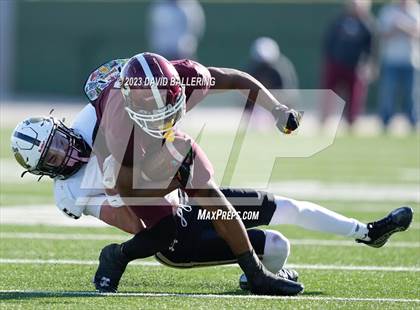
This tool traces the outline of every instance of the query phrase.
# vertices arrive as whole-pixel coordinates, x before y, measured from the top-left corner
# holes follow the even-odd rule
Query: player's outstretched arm
[[[267,88],[262,85],[259,81],[249,74],[245,72],[231,68],[209,67],[208,69],[214,80],[214,84],[211,89],[218,90],[240,90],[252,102],[258,104],[267,110],[271,112],[276,121],[277,127],[284,133],[288,134],[298,128],[301,117],[300,113],[280,103],[270,92]]]

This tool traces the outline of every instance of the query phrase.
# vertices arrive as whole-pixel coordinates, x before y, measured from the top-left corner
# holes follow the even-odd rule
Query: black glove
[[[299,112],[295,110],[291,109],[285,111],[280,107],[276,107],[272,110],[272,114],[276,121],[276,125],[281,132],[285,134],[289,134],[295,130],[299,127],[301,118],[302,118],[302,114]]]

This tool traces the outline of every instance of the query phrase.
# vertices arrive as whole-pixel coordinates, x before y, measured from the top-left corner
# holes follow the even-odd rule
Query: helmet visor
[[[60,167],[66,159],[70,146],[70,142],[68,138],[65,134],[58,130],[56,130],[52,138],[47,150],[43,164],[51,167]]]

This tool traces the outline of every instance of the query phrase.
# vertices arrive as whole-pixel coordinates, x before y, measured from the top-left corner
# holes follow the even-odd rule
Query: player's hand
[[[276,125],[281,132],[285,134],[289,134],[295,130],[299,127],[301,118],[302,118],[302,114],[301,113],[297,111],[292,109],[284,110],[280,108],[274,108],[272,112],[273,116],[274,117],[276,121]]]

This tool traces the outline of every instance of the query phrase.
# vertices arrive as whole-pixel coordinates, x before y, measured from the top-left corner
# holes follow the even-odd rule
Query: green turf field
[[[201,309],[247,308],[252,309],[349,309],[420,309],[420,223],[416,214],[410,231],[395,235],[384,248],[374,249],[353,243],[347,239],[322,233],[316,233],[289,226],[276,226],[291,242],[291,254],[287,263],[297,268],[306,291],[297,298],[255,297],[248,295],[240,290],[237,283],[240,272],[238,267],[217,267],[181,270],[155,265],[151,259],[129,266],[120,284],[120,293],[112,296],[101,296],[94,293],[91,280],[96,268],[96,262],[100,249],[108,243],[121,241],[130,236],[111,228],[89,228],[40,225],[30,226],[2,224],[0,232],[0,303],[1,309],[20,308],[78,308],[101,309],[105,308],[146,309],[196,308]],[[310,158],[282,159],[277,162],[272,178],[274,182],[292,180],[316,180],[333,185],[342,183],[376,185],[420,186],[420,153],[419,136],[413,135],[402,138],[381,136],[368,138],[346,136],[337,138],[334,144],[326,150]],[[3,178],[0,187],[0,207],[31,204],[53,204],[50,182],[32,183],[21,183]],[[404,199],[400,201],[359,201],[331,199],[316,202],[343,214],[366,221],[377,219],[401,204],[411,204],[418,215],[420,206],[417,202]],[[1,141],[0,160],[11,160],[8,150],[8,130],[1,130]]]

